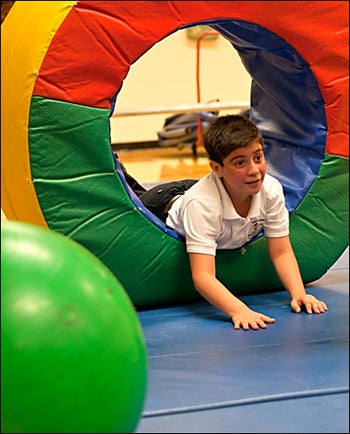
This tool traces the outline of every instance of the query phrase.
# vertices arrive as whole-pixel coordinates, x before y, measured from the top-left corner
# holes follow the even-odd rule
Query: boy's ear
[[[211,168],[219,177],[222,177],[222,166],[218,163],[211,160],[210,161],[209,163]]]

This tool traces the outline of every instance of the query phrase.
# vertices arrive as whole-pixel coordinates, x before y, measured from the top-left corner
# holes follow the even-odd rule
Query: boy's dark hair
[[[244,147],[255,141],[260,142],[263,146],[263,138],[259,130],[248,118],[241,115],[223,115],[225,116],[220,116],[212,122],[203,136],[203,145],[209,157],[209,159],[221,165],[223,164],[223,160],[235,149],[239,147]]]

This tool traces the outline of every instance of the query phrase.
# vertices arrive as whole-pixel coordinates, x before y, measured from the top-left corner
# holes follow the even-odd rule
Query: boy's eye
[[[243,160],[239,160],[234,163],[234,164],[239,167],[242,167],[244,165],[244,161]]]

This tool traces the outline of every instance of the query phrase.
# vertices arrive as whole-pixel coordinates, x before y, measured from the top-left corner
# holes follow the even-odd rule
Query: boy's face
[[[240,147],[231,152],[223,161],[223,166],[211,160],[210,165],[213,170],[222,180],[227,190],[231,197],[241,198],[243,201],[247,196],[251,196],[258,193],[261,189],[266,172],[266,163],[262,146],[260,142],[252,142],[251,144],[245,147]]]

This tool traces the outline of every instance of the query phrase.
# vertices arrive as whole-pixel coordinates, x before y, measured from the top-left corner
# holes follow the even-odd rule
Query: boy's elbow
[[[200,292],[209,285],[212,280],[212,276],[210,274],[206,273],[192,273],[192,278],[193,284],[196,290]]]

